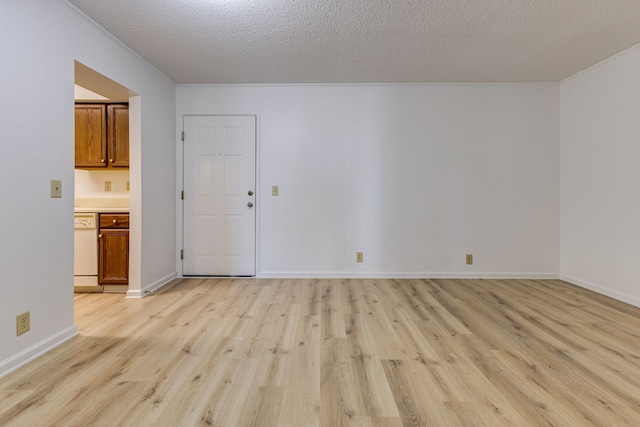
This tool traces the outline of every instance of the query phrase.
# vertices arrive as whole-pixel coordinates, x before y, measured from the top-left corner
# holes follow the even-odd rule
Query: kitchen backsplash
[[[75,198],[92,198],[115,197],[128,197],[127,184],[129,181],[129,169],[119,170],[112,169],[106,170],[93,170],[75,169]],[[105,182],[111,182],[111,191],[105,191]]]

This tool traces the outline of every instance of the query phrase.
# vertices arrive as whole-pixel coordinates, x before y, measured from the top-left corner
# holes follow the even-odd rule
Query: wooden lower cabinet
[[[128,214],[100,214],[99,246],[98,277],[98,281],[100,285],[127,285],[129,274],[129,243]]]

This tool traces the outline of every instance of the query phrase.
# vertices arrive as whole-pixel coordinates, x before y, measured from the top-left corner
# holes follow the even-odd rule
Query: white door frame
[[[256,128],[255,143],[256,147],[255,158],[256,201],[255,210],[255,267],[256,271],[255,278],[260,277],[260,214],[263,197],[260,182],[260,161],[261,157],[260,142],[260,114],[243,112],[239,113],[195,112],[182,112],[177,114],[176,139],[176,237],[176,265],[177,277],[184,278],[181,254],[183,239],[184,222],[183,205],[181,195],[184,188],[184,154],[182,138],[182,133],[184,129],[184,120],[185,116],[251,116],[255,117]]]

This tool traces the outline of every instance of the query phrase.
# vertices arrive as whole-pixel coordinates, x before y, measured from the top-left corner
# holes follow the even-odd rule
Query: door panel
[[[184,121],[184,216],[183,239],[184,250],[183,275],[215,275],[250,276],[255,275],[255,208],[251,207],[255,202],[255,160],[256,128],[254,116],[185,116]]]
[[[107,137],[106,112],[106,108],[104,104],[97,105],[81,104],[75,105],[75,167],[106,167]]]
[[[128,261],[129,257],[129,230],[110,229],[108,230],[100,230],[99,249],[99,266],[98,283],[102,285],[117,284],[128,284],[129,265]]]
[[[108,105],[108,145],[109,167],[129,167],[129,109],[128,105]]]

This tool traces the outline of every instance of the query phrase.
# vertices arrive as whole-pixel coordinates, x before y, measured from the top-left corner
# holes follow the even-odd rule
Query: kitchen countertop
[[[77,213],[129,213],[130,210],[129,207],[103,207],[98,206],[94,207],[74,207],[74,212]]]
[[[105,197],[103,198],[78,198],[74,199],[74,211],[77,213],[112,213],[129,213],[129,197]]]

